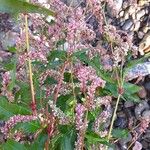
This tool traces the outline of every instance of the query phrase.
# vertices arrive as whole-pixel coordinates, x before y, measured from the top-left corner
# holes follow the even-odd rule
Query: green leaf
[[[51,147],[52,145],[51,149],[56,150],[74,150],[74,145],[76,138],[76,134],[77,136],[75,129],[74,131],[74,127],[69,125],[60,125],[58,126],[59,134],[55,136],[52,140]]]
[[[60,139],[60,143],[59,148],[61,150],[74,150],[74,145],[76,137],[75,131],[71,129],[66,133],[64,134],[63,135]]]
[[[17,51],[18,50],[14,47],[8,47],[8,51],[12,53],[16,53]]]
[[[113,129],[112,132],[112,136],[116,138],[121,138],[122,140],[122,138],[126,139],[127,138],[129,133],[128,130],[124,129],[118,129],[120,128],[117,129]]]
[[[50,15],[53,16],[54,14],[54,12],[50,10],[40,6],[36,5],[26,2],[19,0],[0,0],[0,10],[1,12],[10,13],[41,13],[46,15]]]
[[[46,133],[44,132],[46,131],[42,131],[34,142],[30,147],[30,150],[43,150],[44,148],[45,143],[48,137]]]
[[[8,71],[13,70],[14,66],[15,65],[11,62],[6,63],[4,65],[4,69]]]
[[[131,94],[133,95],[126,93],[124,93],[122,97],[122,99],[126,100],[124,101],[129,101],[136,102],[136,103],[140,102],[140,100],[139,96],[136,95],[138,94]]]
[[[104,88],[105,90],[110,91],[111,95],[115,97],[118,97],[118,91],[117,82],[113,83],[107,82]]]
[[[123,87],[125,92],[129,94],[134,94],[141,90],[141,87],[138,86],[134,84],[130,83],[124,83]]]
[[[5,150],[27,150],[24,145],[17,142],[13,140],[9,140],[4,144],[2,145],[2,149]]]
[[[12,60],[14,60],[14,64],[13,69],[11,73],[11,81],[8,85],[8,90],[12,91],[15,85],[16,77],[16,68],[17,62],[17,58],[16,57]]]
[[[15,96],[15,100],[18,100],[20,97],[20,101],[28,105],[30,103],[31,99],[31,95],[30,88],[29,84],[19,81],[17,81],[17,85],[20,87],[19,91],[16,92]]]
[[[66,109],[69,109],[68,101],[73,97],[71,94],[67,94],[69,95],[61,95],[58,99],[56,105],[57,103],[57,107],[59,107],[63,112],[64,110],[64,112],[68,110]]]
[[[30,115],[31,113],[31,111],[30,111],[24,107],[22,107],[16,104],[10,103],[8,102],[6,98],[2,97],[0,97],[0,118],[2,119],[6,119],[12,116],[17,114],[26,115]]]
[[[33,133],[37,131],[39,129],[40,129],[41,126],[40,125],[39,121],[32,121],[30,122],[20,123],[15,126],[15,129],[23,130],[25,133]]]
[[[94,144],[99,143],[107,145],[109,145],[109,144],[106,138],[103,138],[101,137],[93,131],[87,131],[85,135],[85,137],[88,141],[89,143]]]
[[[67,52],[66,51],[54,50],[50,52],[48,58],[46,58],[50,61],[51,61],[57,58],[63,60],[67,58]]]

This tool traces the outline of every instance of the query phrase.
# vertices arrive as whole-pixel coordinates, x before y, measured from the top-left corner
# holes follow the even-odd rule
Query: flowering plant
[[[133,48],[130,39],[126,33],[119,31],[112,25],[108,25],[105,21],[105,6],[107,2],[103,0],[95,0],[93,1],[87,0],[85,7],[78,6],[74,7],[66,4],[59,0],[51,0],[50,2],[42,5],[48,8],[53,16],[45,16],[37,14],[25,14],[33,11],[27,11],[19,15],[20,27],[21,31],[17,40],[16,46],[8,50],[13,50],[14,54],[11,61],[3,64],[4,72],[2,75],[0,103],[0,119],[6,121],[1,125],[0,129],[6,142],[2,144],[2,148],[11,145],[25,149],[59,149],[70,150],[74,149],[78,150],[89,149],[106,149],[113,146],[113,138],[117,138],[116,134],[112,134],[113,125],[118,105],[120,99],[124,99],[139,100],[135,94],[139,89],[139,87],[125,81],[126,74],[124,72],[126,57],[128,57],[128,50]],[[111,106],[112,100],[118,100],[115,109]],[[90,18],[95,18],[96,26],[90,23]],[[41,6],[36,5],[34,8],[40,7],[39,13],[41,13]],[[22,2],[16,0],[21,7]],[[25,3],[30,7],[30,3]],[[44,13],[49,11],[44,9]],[[109,126],[106,122],[111,122]],[[30,20],[33,23],[29,24]],[[34,3],[38,2],[33,0]],[[19,10],[17,12],[23,12]]]

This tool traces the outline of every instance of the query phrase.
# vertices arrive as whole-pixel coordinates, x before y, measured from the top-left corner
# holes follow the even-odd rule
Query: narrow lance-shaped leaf
[[[32,4],[30,3],[19,0],[0,0],[0,12],[11,13],[42,13],[42,14],[54,16],[54,12],[48,9],[41,6]]]

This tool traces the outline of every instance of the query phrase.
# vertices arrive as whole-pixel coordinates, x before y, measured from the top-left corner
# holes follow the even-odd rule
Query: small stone
[[[143,112],[142,115],[142,119],[147,120],[145,121],[150,121],[150,110],[147,110]]]
[[[130,19],[129,18],[129,14],[130,13],[126,12],[124,14],[124,18],[123,16],[124,20]]]
[[[47,3],[49,1],[45,0],[38,0],[39,3],[44,4],[42,3]]]
[[[5,121],[0,121],[0,127],[4,127],[5,123]]]
[[[117,118],[114,123],[114,126],[117,127],[122,128],[126,128],[127,124],[127,121],[125,117],[117,117]]]
[[[133,20],[136,20],[136,14],[134,13],[131,15]]]
[[[139,44],[139,51],[142,55],[142,52],[146,52],[147,50],[147,53],[150,49],[149,45],[150,47],[150,31],[148,32],[146,33],[148,34],[145,34],[143,39],[142,40]],[[149,68],[148,69],[149,71]]]
[[[134,103],[130,101],[126,101],[124,104],[125,108],[133,107],[134,105]]]
[[[118,11],[121,9],[123,2],[123,0],[114,0],[114,4],[117,12]]]
[[[136,13],[136,19],[139,20],[140,20],[141,17],[145,15],[145,10],[143,9],[141,10]]]
[[[139,0],[138,3],[139,6],[142,6],[148,3],[148,0]]]
[[[141,39],[144,37],[144,33],[141,31],[139,31],[138,34],[138,38]]]
[[[1,40],[3,49],[7,50],[9,48],[7,47],[11,47],[15,46],[15,45],[17,41],[18,34],[14,32],[8,32],[4,37],[2,41]]]
[[[147,91],[150,92],[150,82],[146,82],[144,86]]]
[[[79,5],[85,1],[83,0],[62,0],[65,4],[72,7],[76,7],[81,6]]]
[[[98,29],[98,26],[99,24],[95,16],[93,15],[89,18],[89,16],[86,17],[90,19],[87,20],[89,21],[85,22],[93,27],[93,31],[94,30]]]
[[[124,0],[114,0],[113,2],[113,6],[112,7],[108,5],[107,6],[107,10],[108,14],[112,17],[116,17],[119,13],[122,7],[123,1]],[[114,10],[115,10],[115,11],[114,12]]]
[[[124,20],[122,23],[120,19],[120,26],[123,26],[124,22]]]
[[[138,92],[138,96],[143,99],[146,98],[147,94],[147,93],[144,87],[142,86],[140,91]]]
[[[134,31],[138,31],[140,27],[140,23],[141,25],[140,21],[137,21],[134,26]]]
[[[148,143],[144,140],[142,140],[141,143],[144,149],[147,149],[148,147]]]
[[[124,13],[123,9],[121,12],[120,10],[119,17],[123,17]]]
[[[147,26],[143,27],[143,32],[145,33],[149,32],[147,31],[150,30],[150,26]]]
[[[124,1],[122,7],[124,9],[126,9],[128,6],[128,2],[126,1]]]
[[[142,112],[145,110],[149,110],[150,106],[149,108],[149,105],[147,101],[142,101],[141,103],[136,106],[134,112],[135,110],[135,113],[136,119],[140,120],[142,116]]]
[[[131,16],[134,12],[135,14],[136,8],[136,7],[132,5],[130,7],[129,5],[128,12]]]
[[[129,30],[132,31],[134,30],[134,23]]]
[[[129,20],[125,21],[124,26],[123,24],[122,29],[126,31],[130,29],[133,24],[133,23],[131,19],[127,19]]]

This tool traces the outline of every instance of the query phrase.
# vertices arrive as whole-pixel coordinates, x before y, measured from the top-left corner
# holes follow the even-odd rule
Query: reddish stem
[[[61,75],[60,79],[55,90],[54,99],[54,103],[56,103],[58,97],[59,91],[60,88],[63,80],[65,70],[68,63],[68,61],[66,61],[63,66],[62,68]]]

